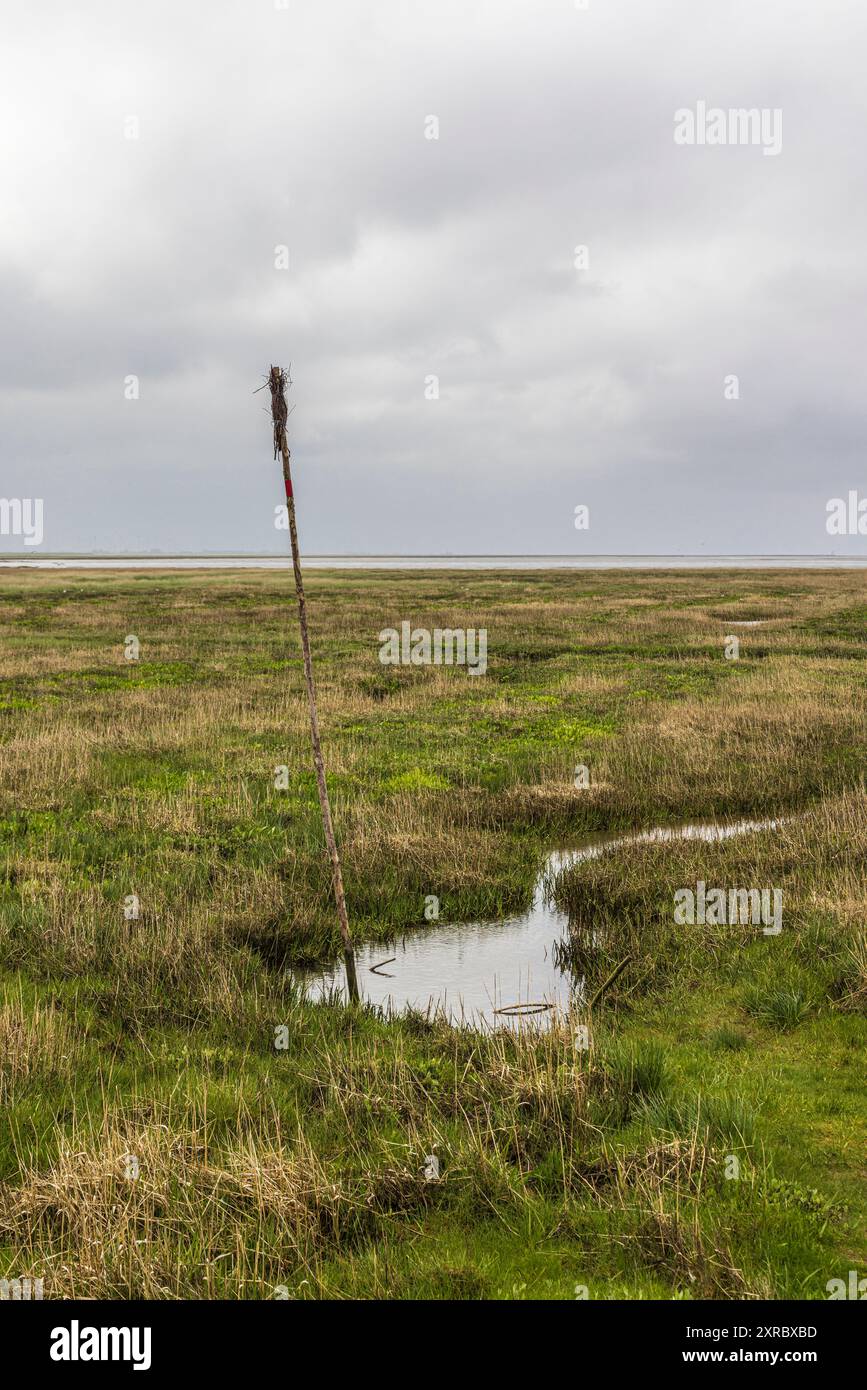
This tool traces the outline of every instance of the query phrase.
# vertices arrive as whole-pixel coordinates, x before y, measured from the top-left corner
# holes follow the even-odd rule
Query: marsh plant
[[[867,821],[865,813],[867,580],[863,572],[315,573],[305,577],[322,728],[354,939],[370,942],[436,934],[435,921],[493,923],[527,910],[546,855],[590,835],[619,843],[563,870],[553,886],[577,983],[574,1014],[546,1028],[454,1029],[420,1011],[386,1020],[374,1007],[306,999],[300,970],[341,956],[314,772],[301,655],[287,619],[287,576],[260,571],[125,574],[0,571],[0,613],[0,1279],[44,1279],[44,1297],[225,1298],[574,1298],[576,1281],[595,1298],[819,1298],[858,1264],[867,1217],[862,1167]],[[380,664],[374,642],[386,605],[498,635],[483,682],[448,664]],[[672,918],[673,891],[707,885],[772,885],[784,893],[785,930],[768,940],[758,924],[679,926]],[[711,841],[635,832],[712,821],[741,830]],[[720,634],[761,619],[737,663],[721,659]],[[127,661],[122,637],[140,634],[141,660]],[[578,764],[592,768],[588,786],[573,785]]]

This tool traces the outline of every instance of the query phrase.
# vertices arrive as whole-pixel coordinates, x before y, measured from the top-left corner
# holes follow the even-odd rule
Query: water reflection
[[[546,1027],[554,1017],[567,1017],[587,1003],[581,974],[579,952],[597,950],[603,943],[597,929],[581,932],[579,941],[569,934],[568,916],[554,905],[552,894],[557,876],[568,867],[630,845],[685,840],[718,841],[749,832],[776,828],[777,820],[741,821],[721,824],[693,824],[677,827],[660,827],[615,838],[605,834],[584,837],[575,847],[557,849],[547,856],[536,883],[531,906],[526,913],[500,921],[421,925],[391,942],[360,946],[356,954],[362,998],[396,1014],[410,1008],[443,1016],[450,1024],[483,1027]],[[309,997],[320,1000],[336,991],[346,995],[343,963],[301,976]]]

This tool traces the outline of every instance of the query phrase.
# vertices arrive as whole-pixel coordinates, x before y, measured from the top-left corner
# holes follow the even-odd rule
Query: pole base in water
[[[350,1003],[355,1004],[360,1003],[360,996],[357,978],[356,967],[354,952],[350,949],[346,949],[344,956],[349,999]]]

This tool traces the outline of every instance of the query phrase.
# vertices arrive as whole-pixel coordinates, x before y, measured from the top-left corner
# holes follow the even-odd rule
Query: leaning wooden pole
[[[300,561],[295,507],[290,468],[290,456],[286,434],[287,412],[286,394],[287,376],[284,369],[271,365],[269,377],[274,438],[274,457],[282,456],[282,462],[296,591],[298,602],[303,662],[309,709],[312,749],[325,838],[331,862],[333,884],[340,930],[343,942],[349,998],[354,1003],[359,1001],[359,993],[354,952],[350,934],[340,861],[335,838],[322,753],[306,611],[306,605]]]

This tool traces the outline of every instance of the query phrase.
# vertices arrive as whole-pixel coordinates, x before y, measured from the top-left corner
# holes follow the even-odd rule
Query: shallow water
[[[717,555],[488,555],[305,555],[302,560],[303,569],[521,570],[694,569],[736,568],[741,569],[842,569],[867,567],[867,555],[805,555],[801,556]],[[36,556],[29,549],[0,557],[0,568],[144,570],[181,569],[291,569],[289,554],[242,555],[222,554],[89,554],[47,554]]]
[[[551,893],[556,876],[567,867],[629,845],[686,840],[716,841],[757,830],[774,829],[778,821],[741,821],[722,824],[690,824],[678,827],[660,827],[615,838],[605,834],[590,835],[571,847],[556,850],[547,856],[535,885],[532,903],[527,912],[505,920],[447,925],[440,923],[419,926],[388,944],[378,943],[361,946],[356,953],[359,984],[363,999],[396,1014],[410,1008],[441,1014],[453,1025],[470,1024],[479,1027],[545,1027],[555,1015],[566,1015],[577,984],[571,974],[556,963],[556,944],[568,938],[568,917],[552,903]],[[345,972],[342,963],[321,971],[299,974],[309,997],[319,1000],[336,990],[345,995]],[[502,1014],[498,1009],[536,1004],[551,1006],[534,1013]],[[392,957],[379,971],[371,969]]]

